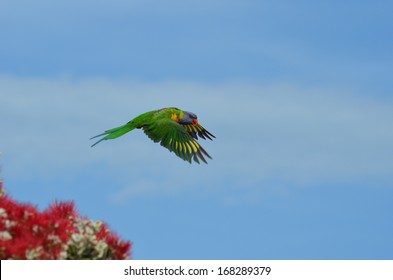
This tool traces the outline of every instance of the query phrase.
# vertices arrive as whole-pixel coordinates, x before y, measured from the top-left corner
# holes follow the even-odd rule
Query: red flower
[[[79,216],[72,202],[56,202],[40,213],[35,206],[28,204],[18,203],[7,196],[0,194],[0,259],[128,259],[130,256],[131,243],[122,241],[118,238],[116,234],[112,233],[105,224],[88,220]],[[0,192],[2,188],[2,183],[0,180]]]

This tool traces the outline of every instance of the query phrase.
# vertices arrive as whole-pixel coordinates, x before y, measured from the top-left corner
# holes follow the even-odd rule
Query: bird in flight
[[[146,112],[136,117],[124,125],[107,130],[104,132],[91,138],[92,139],[102,136],[104,136],[90,147],[92,147],[104,140],[115,139],[136,128],[142,128],[145,134],[154,142],[159,142],[164,147],[175,154],[182,159],[191,163],[192,159],[199,164],[199,159],[206,163],[205,157],[212,159],[210,155],[197,143],[198,136],[204,139],[208,138],[212,141],[215,136],[202,127],[198,122],[197,117],[194,113],[183,111],[174,107]]]

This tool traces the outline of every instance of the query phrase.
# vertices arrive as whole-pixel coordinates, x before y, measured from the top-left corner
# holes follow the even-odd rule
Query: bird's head
[[[183,116],[179,121],[180,124],[198,124],[197,115],[191,112],[184,111],[184,115]]]

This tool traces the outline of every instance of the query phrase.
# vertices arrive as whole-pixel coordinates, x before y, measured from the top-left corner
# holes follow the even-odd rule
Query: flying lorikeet
[[[155,142],[159,142],[162,146],[175,153],[178,157],[191,163],[192,158],[195,162],[199,163],[199,159],[206,163],[205,156],[211,159],[211,156],[197,143],[198,136],[204,139],[209,138],[211,141],[215,136],[202,127],[198,122],[197,117],[194,113],[183,111],[177,108],[165,108],[144,113],[136,117],[122,126],[107,130],[103,133],[93,137],[91,139],[102,136],[105,136],[91,146],[92,147],[104,140],[115,139],[136,128],[142,128],[148,137]]]

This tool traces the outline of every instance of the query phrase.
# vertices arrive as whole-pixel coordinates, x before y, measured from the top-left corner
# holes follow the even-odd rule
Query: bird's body
[[[142,128],[148,137],[155,142],[159,142],[164,147],[173,152],[179,157],[191,163],[192,158],[195,162],[199,163],[199,159],[206,163],[205,156],[211,159],[210,155],[202,148],[196,140],[200,137],[204,139],[208,138],[212,140],[213,135],[198,124],[197,116],[195,114],[172,107],[151,111],[141,114],[122,126],[107,130],[103,133],[93,137],[91,139],[102,136],[104,137],[92,145],[92,147],[104,140],[115,139],[136,128]]]

